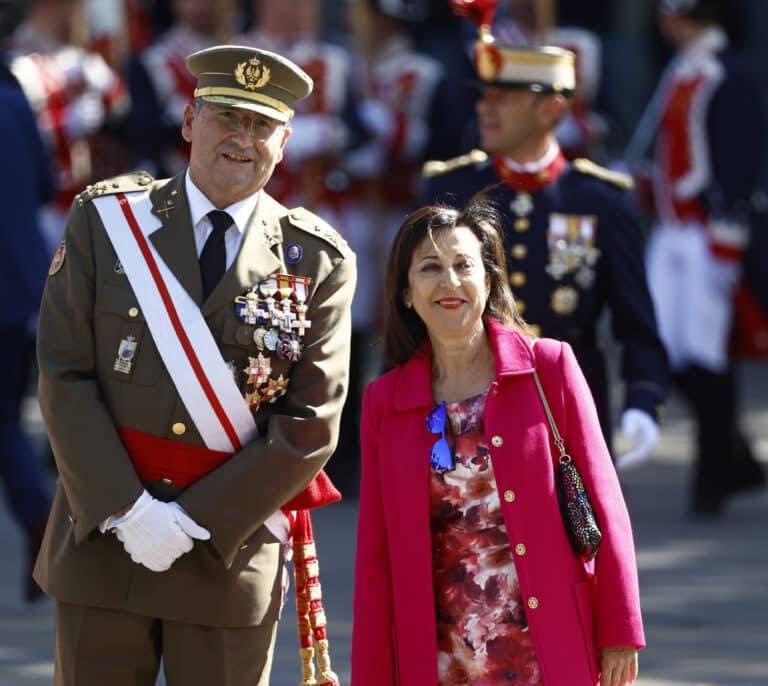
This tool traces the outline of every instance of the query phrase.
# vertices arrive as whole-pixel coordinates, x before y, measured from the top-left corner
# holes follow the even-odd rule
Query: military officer
[[[620,429],[630,438],[630,449],[622,464],[647,456],[657,441],[659,413],[668,385],[665,352],[657,334],[656,323],[643,268],[643,240],[628,201],[629,178],[608,171],[583,158],[567,163],[553,133],[567,111],[575,83],[573,52],[553,47],[514,48],[483,41],[478,43],[477,66],[482,93],[476,107],[483,148],[456,159],[425,164],[427,204],[436,201],[463,204],[471,195],[488,186],[507,219],[506,245],[512,288],[523,316],[543,335],[565,340],[572,344],[594,395],[606,438],[610,444],[611,424],[606,372],[598,332],[598,319],[607,307],[611,311],[613,332],[622,345],[621,369],[627,389]]]
[[[305,209],[287,210],[262,190],[284,153],[295,101],[311,93],[312,80],[291,62],[272,52],[237,46],[215,46],[190,55],[186,65],[197,80],[193,103],[186,105],[181,135],[191,144],[190,165],[174,179],[156,180],[141,172],[97,184],[79,195],[72,207],[64,240],[52,261],[42,303],[39,328],[40,402],[61,476],[36,571],[37,581],[56,601],[56,684],[154,685],[162,656],[167,684],[202,685],[267,684],[282,596],[282,550],[291,533],[292,512],[280,510],[312,481],[334,449],[347,385],[351,303],[356,277],[355,257],[333,228]]]

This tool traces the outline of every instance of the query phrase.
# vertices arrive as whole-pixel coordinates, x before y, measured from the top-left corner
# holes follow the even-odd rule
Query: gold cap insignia
[[[250,59],[242,62],[237,65],[234,72],[235,80],[247,90],[256,90],[261,88],[269,82],[270,78],[270,69],[265,65],[255,56]]]

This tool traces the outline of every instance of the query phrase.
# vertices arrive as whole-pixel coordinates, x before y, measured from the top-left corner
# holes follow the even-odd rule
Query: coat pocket
[[[591,578],[573,585],[574,598],[582,632],[587,660],[589,664],[590,673],[594,682],[598,682],[600,671],[596,646],[594,620],[594,582]]]

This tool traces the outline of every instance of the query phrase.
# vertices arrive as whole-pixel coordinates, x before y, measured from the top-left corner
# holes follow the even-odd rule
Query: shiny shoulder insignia
[[[337,231],[321,218],[302,207],[291,209],[288,215],[288,219],[291,225],[319,238],[332,245],[340,253],[344,256],[348,255],[351,251],[347,242]]]
[[[458,157],[447,160],[433,160],[425,162],[422,167],[421,173],[424,178],[430,178],[442,175],[467,166],[484,162],[488,159],[487,153],[479,149],[474,149]]]
[[[573,161],[573,168],[584,174],[590,175],[612,184],[624,190],[631,190],[634,186],[634,181],[630,175],[608,169],[597,164],[586,158],[578,158]]]
[[[77,196],[79,204],[82,205],[98,197],[105,195],[143,191],[155,180],[148,172],[139,171],[129,173],[98,182],[89,186]]]

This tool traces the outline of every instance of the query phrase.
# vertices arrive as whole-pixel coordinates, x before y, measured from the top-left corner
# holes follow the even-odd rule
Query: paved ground
[[[755,494],[735,500],[723,518],[711,523],[690,522],[686,517],[686,480],[688,471],[691,425],[673,398],[656,460],[624,475],[623,481],[633,518],[638,547],[645,620],[649,646],[641,655],[641,676],[637,686],[768,686],[768,494]],[[39,686],[52,683],[52,620],[49,600],[29,609],[18,598],[21,539],[4,511],[0,513],[0,540],[4,552],[0,560],[0,686]],[[329,507],[315,518],[326,610],[330,622],[332,658],[344,684],[348,684],[349,645],[351,633],[351,600],[356,510],[354,501]],[[747,424],[761,458],[768,462],[768,366],[745,367],[744,380],[745,407],[749,407]],[[288,606],[280,630],[272,683],[276,686],[296,686],[300,680],[293,608]],[[32,403],[29,411],[31,430],[39,430]]]

